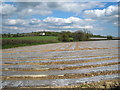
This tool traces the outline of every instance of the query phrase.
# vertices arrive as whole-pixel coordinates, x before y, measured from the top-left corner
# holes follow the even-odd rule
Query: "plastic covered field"
[[[118,40],[110,40],[108,41],[97,41],[81,42],[61,43],[53,44],[39,45],[22,47],[7,49],[3,49],[2,54],[2,87],[28,87],[26,86],[33,87],[45,87],[50,86],[48,87],[65,86],[80,84],[85,83],[99,82],[103,80],[111,80],[118,79],[118,70],[119,72],[118,66],[120,63],[118,60],[119,59],[118,46]]]

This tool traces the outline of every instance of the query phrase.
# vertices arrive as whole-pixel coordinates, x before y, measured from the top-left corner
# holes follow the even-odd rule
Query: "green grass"
[[[11,48],[23,46],[39,45],[44,44],[54,43],[58,43],[59,41],[58,42],[58,37],[52,36],[34,36],[32,37],[16,37],[6,38],[2,38],[2,49]]]
[[[15,37],[3,38],[1,39],[18,39],[31,40],[58,40],[58,37],[54,36],[32,36],[30,37]]]

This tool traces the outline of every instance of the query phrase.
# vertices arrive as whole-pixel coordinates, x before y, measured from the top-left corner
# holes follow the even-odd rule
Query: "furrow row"
[[[80,66],[76,66],[70,67],[72,66],[68,67],[56,68],[46,68],[40,69],[42,68],[38,69],[34,69],[24,68],[12,68],[2,69],[2,71],[25,71],[38,72],[44,71],[57,70],[62,70],[60,71],[64,70],[68,70],[79,69],[92,68],[104,66],[114,65],[118,64],[116,65],[120,64],[120,62],[114,62],[112,63],[107,63],[103,64],[91,65]]]
[[[118,59],[114,59],[110,60],[98,61],[94,62],[82,63],[69,64],[65,64],[51,65],[3,65],[2,67],[3,69],[8,68],[31,68],[29,69],[37,68],[41,68],[39,69],[43,68],[41,69],[46,68],[57,68],[68,67],[72,66],[70,67],[77,66],[81,66],[90,65],[103,64],[107,63],[118,62]]]
[[[93,85],[92,86],[94,85],[94,87],[98,88],[99,85],[105,85],[106,82],[106,84],[111,82],[113,82],[111,83],[116,82],[113,84],[117,85],[115,84],[119,85],[118,78],[119,80],[119,78],[118,74],[114,74],[110,75],[102,75],[91,77],[80,78],[72,79],[74,78],[70,79],[57,79],[41,80],[16,80],[18,81],[12,80],[6,80],[2,82],[2,87],[6,87],[7,85],[7,89],[9,86],[9,89],[11,90],[15,89],[13,87],[21,87],[25,89],[26,90],[26,89],[30,89],[31,87],[31,89],[36,88],[72,88],[79,87],[83,88],[82,87],[87,85],[89,86]],[[12,89],[10,89],[11,88],[12,86]]]
[[[119,59],[119,57],[111,57],[109,58],[104,58],[92,59],[88,60],[90,59],[86,60],[82,59],[84,60],[78,60],[80,59],[76,60],[70,61],[62,61],[50,62],[46,62],[32,63],[31,62],[25,63],[18,63],[20,62],[16,63],[7,63],[7,62],[1,65],[50,65],[63,64],[70,64],[81,63],[94,62],[99,61],[106,60]]]
[[[80,59],[85,58],[83,59],[92,58],[97,58],[110,57],[114,57],[119,55],[117,54],[113,54],[115,55],[98,55],[100,56],[96,55],[92,55],[84,56],[85,55],[81,56],[83,55],[77,56],[71,56],[67,57],[69,56],[64,57],[60,57],[46,58],[39,58],[35,59],[37,58],[28,59],[24,60],[26,59],[19,60],[15,59],[14,61],[14,59],[10,60],[3,60],[3,62],[14,62],[27,61],[37,61],[50,60],[56,60],[69,59],[82,58]],[[4,59],[3,57],[2,59]],[[6,57],[6,59],[7,59],[7,58]],[[9,59],[9,58],[8,57],[8,59]]]
[[[120,73],[120,70],[115,70],[113,71],[108,71],[94,72],[88,73],[76,74],[78,73],[74,74],[70,74],[58,75],[50,75],[46,76],[42,75],[44,76],[38,76],[40,75],[36,76],[33,75],[29,76],[31,75],[26,76],[28,75],[21,75],[7,76],[2,76],[2,80],[42,80],[55,79],[63,79],[76,78],[90,77],[102,75],[109,75],[116,74]]]

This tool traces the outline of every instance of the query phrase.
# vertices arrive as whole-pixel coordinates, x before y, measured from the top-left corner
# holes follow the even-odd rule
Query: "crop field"
[[[14,37],[2,38],[3,39],[15,39],[20,40],[18,39],[29,40],[52,40],[50,39],[57,40],[59,38],[55,36],[33,36],[31,37]]]
[[[105,41],[96,41],[74,42],[64,43],[50,44],[42,45],[28,46],[15,48],[7,49],[3,49],[2,52],[2,64],[1,62],[2,68],[2,88],[9,87],[29,87],[50,88],[63,88],[84,87],[89,87],[89,86],[84,85],[86,84],[95,83],[91,87],[95,87],[96,85],[95,84],[98,83],[109,81],[109,83],[113,82],[114,80],[118,85],[120,84],[116,81],[119,79],[118,72],[119,74],[119,69],[118,67],[120,63],[118,60],[119,59],[118,46],[118,40],[107,40]]]
[[[59,41],[58,42],[58,37],[56,36],[30,36],[32,37],[28,36],[30,37],[15,37],[1,38],[0,41],[2,38],[2,44],[1,42],[2,46],[3,49],[9,48],[12,48],[21,46],[25,46],[38,45],[43,44],[54,43],[58,43]]]

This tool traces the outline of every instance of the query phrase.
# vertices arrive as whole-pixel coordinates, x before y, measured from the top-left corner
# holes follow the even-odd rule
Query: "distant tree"
[[[89,38],[89,34],[88,34],[85,32],[78,30],[80,31],[76,31],[73,36],[74,40],[81,41],[88,40]]]
[[[9,33],[8,32],[7,37],[11,37],[11,34]]]
[[[108,40],[112,40],[112,36],[110,35],[108,35],[107,38]]]
[[[59,41],[68,42],[73,40],[70,38],[70,32],[62,31],[59,35],[58,39]]]
[[[59,40],[64,42],[75,41],[81,41],[88,40],[90,36],[91,35],[92,35],[89,31],[85,30],[87,31],[83,31],[79,30],[80,31],[77,31],[73,33],[69,31],[62,31],[59,35],[59,39],[58,37]]]
[[[16,37],[19,37],[19,33],[18,34],[17,32]]]
[[[7,34],[2,34],[2,37],[7,37]]]

